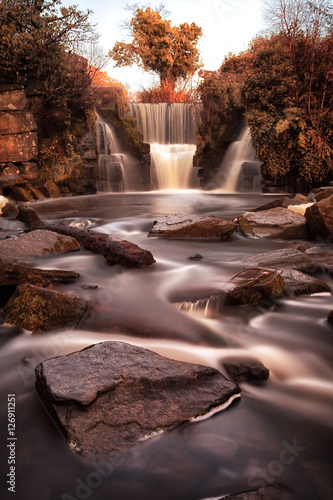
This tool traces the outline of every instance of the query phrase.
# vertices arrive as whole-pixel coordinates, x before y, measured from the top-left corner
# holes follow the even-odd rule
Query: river
[[[332,329],[325,320],[332,307],[332,297],[328,294],[305,297],[288,297],[258,306],[207,308],[178,306],[195,290],[223,286],[239,269],[230,262],[234,258],[286,247],[291,243],[247,238],[236,233],[228,242],[167,241],[146,237],[156,217],[183,212],[205,214],[231,218],[272,199],[268,194],[218,194],[187,190],[165,192],[119,193],[51,200],[35,203],[34,207],[45,223],[65,220],[131,241],[152,252],[157,263],[147,269],[128,270],[108,266],[102,257],[83,251],[34,261],[37,266],[78,271],[82,277],[74,284],[55,288],[90,300],[94,306],[92,314],[84,320],[79,329],[37,335],[3,330],[1,337],[1,429],[7,429],[7,393],[16,394],[16,424],[17,446],[16,494],[8,497],[23,500],[66,500],[76,498],[100,500],[196,500],[211,499],[272,484],[279,484],[289,489],[302,500],[332,500],[333,432]],[[139,345],[175,359],[195,362],[215,367],[224,373],[221,361],[231,355],[250,356],[263,362],[271,372],[266,383],[241,383],[242,397],[227,409],[204,421],[188,424],[145,443],[128,457],[115,457],[113,465],[101,470],[82,464],[60,435],[38,399],[34,386],[34,367],[45,359],[75,351],[104,340],[121,340]],[[6,445],[1,440],[1,472],[8,471]],[[188,260],[194,254],[202,254],[202,260]],[[323,278],[332,286],[332,278],[327,275]],[[327,244],[324,250],[333,251]]]

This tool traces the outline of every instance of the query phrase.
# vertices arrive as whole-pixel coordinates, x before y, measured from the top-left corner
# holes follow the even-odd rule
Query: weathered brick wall
[[[36,162],[38,151],[37,124],[32,113],[26,109],[27,105],[26,95],[23,86],[16,85],[0,84],[0,176],[4,169],[17,167],[24,178],[32,180],[38,176],[38,170]]]

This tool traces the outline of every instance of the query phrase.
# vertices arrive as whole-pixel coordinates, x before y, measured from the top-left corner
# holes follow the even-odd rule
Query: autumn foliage
[[[307,188],[327,183],[333,176],[333,37],[332,16],[326,8],[326,0],[321,0],[321,8],[303,0],[297,0],[295,4],[286,0],[275,1],[275,20],[270,9],[270,18],[279,29],[266,36],[257,37],[251,44],[248,50],[238,55],[230,54],[226,57],[219,71],[205,74],[199,89],[202,104],[201,121],[198,131],[197,143],[199,152],[204,151],[213,160],[234,120],[244,117],[250,128],[253,145],[263,165],[264,176],[279,184],[285,184],[288,177],[291,186]]]
[[[187,99],[185,90],[176,92],[177,84],[184,87],[188,81],[200,67],[199,52],[197,47],[198,41],[202,34],[202,30],[194,23],[184,23],[179,26],[172,26],[170,21],[165,19],[163,5],[155,11],[149,7],[143,8],[135,7],[133,17],[128,26],[131,37],[130,42],[117,42],[109,54],[118,67],[137,65],[141,67],[146,71],[154,71],[160,79],[160,87],[150,91],[150,102],[179,102],[181,98]],[[149,91],[144,98],[148,99]]]

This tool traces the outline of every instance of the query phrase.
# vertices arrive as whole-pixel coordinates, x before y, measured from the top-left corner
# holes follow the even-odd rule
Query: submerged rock
[[[89,347],[81,351],[44,361],[36,369],[36,389],[43,403],[74,450],[88,460],[101,460],[115,450],[125,453],[153,436],[165,431],[174,429],[183,423],[220,407],[239,395],[240,391],[237,385],[227,379],[216,369],[195,364],[172,360],[140,347],[121,342],[104,342]]]
[[[48,225],[45,229],[56,233],[73,237],[88,250],[98,254],[102,254],[108,263],[112,265],[116,264],[131,268],[145,268],[153,264],[156,261],[150,251],[141,248],[135,244],[110,235],[94,232],[84,229],[68,226],[62,223],[57,225]]]
[[[46,331],[61,328],[77,326],[85,313],[89,307],[89,303],[81,298],[71,297],[62,293],[26,284],[17,286],[15,293],[6,304],[4,322],[7,324],[18,326],[34,333]]]
[[[45,286],[58,283],[63,284],[72,282],[77,280],[80,276],[78,273],[70,271],[58,270],[48,270],[40,269],[18,264],[7,264],[0,267],[0,286],[15,286],[26,283]]]
[[[289,268],[308,273],[313,273],[319,270],[321,266],[310,256],[296,249],[292,249],[286,248],[262,253],[241,259],[235,260],[231,262],[238,262],[247,265],[255,265],[268,268]]]
[[[53,232],[39,229],[35,231],[25,234],[0,241],[0,265],[21,261],[28,259],[66,253],[71,251],[75,251],[81,249],[78,243],[74,238],[58,235]]]
[[[284,280],[278,271],[259,268],[247,268],[239,273],[229,281],[230,288],[226,297],[226,305],[254,304],[262,301],[263,300],[270,300],[282,296],[284,285]]]
[[[269,370],[259,361],[253,359],[239,360],[230,358],[230,359],[223,360],[223,365],[232,379],[236,381],[237,383],[247,381],[266,381],[269,376]]]
[[[181,215],[166,216],[155,221],[153,228],[149,231],[148,236],[156,236],[160,238],[177,239],[213,240],[218,241],[229,238],[236,231],[236,225],[233,223],[217,217],[191,214],[183,214]]]
[[[249,491],[237,494],[228,495],[221,498],[220,500],[299,500],[295,496],[278,485],[270,485],[268,486],[264,486],[256,490]]]
[[[327,242],[333,242],[333,195],[314,204],[306,210],[305,215],[306,221],[312,233],[317,240]]]
[[[289,240],[306,239],[310,237],[310,235],[305,218],[303,215],[292,212],[286,208],[279,207],[254,213],[248,213],[240,217],[239,220],[240,229],[243,234],[250,237],[258,237],[270,239],[278,239]]]

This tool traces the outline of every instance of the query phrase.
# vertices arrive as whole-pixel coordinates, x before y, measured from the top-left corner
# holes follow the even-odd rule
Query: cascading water
[[[97,115],[96,129],[98,149],[99,153],[98,160],[99,177],[98,184],[98,191],[111,192],[119,192],[124,191],[124,164],[123,166],[124,157],[116,137],[110,125],[103,121],[99,115]]]
[[[152,169],[152,184],[159,189],[185,189],[198,187],[198,180],[196,177],[196,172],[193,166],[193,156],[195,152],[194,135],[194,122],[192,108],[190,105],[181,103],[166,103],[156,104],[130,103],[130,108],[131,114],[137,118],[138,124],[138,129],[142,134],[146,142],[150,143],[151,147]]]
[[[220,187],[224,192],[256,192],[260,191],[261,179],[261,163],[256,160],[256,154],[251,144],[251,139],[249,127],[245,127],[242,131],[238,140],[233,142],[229,147],[220,167],[220,173],[222,180]]]

